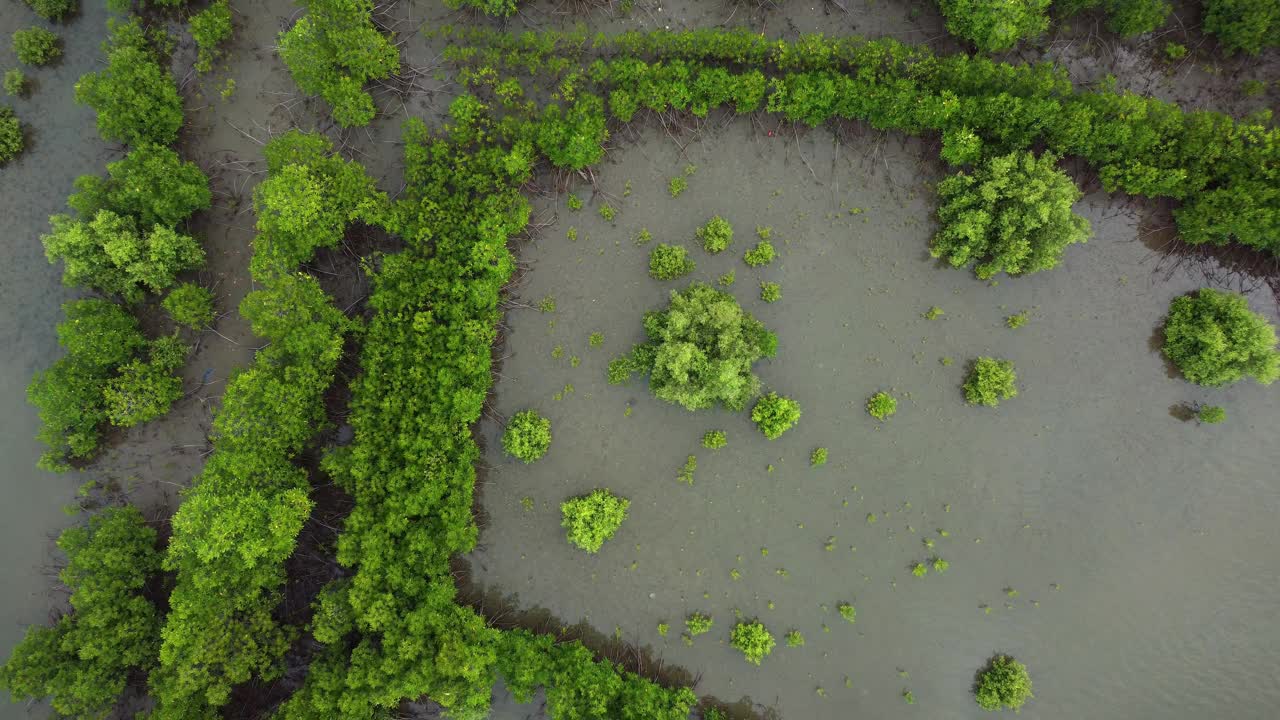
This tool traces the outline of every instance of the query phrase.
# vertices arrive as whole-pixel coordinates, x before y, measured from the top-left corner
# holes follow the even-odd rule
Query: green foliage
[[[583,201],[574,193],[569,193],[567,199],[567,205],[570,210],[577,211],[582,209],[584,205]]]
[[[1226,412],[1221,406],[1205,405],[1197,409],[1196,416],[1199,422],[1207,424],[1216,424],[1225,421],[1226,417]]]
[[[991,407],[997,406],[1001,400],[1017,397],[1016,376],[1012,362],[985,357],[979,357],[973,362],[963,386],[966,400],[969,404],[979,404]]]
[[[15,68],[5,71],[3,78],[3,87],[7,95],[18,97],[25,96],[28,90],[28,82],[26,77],[22,70]]]
[[[672,280],[689,274],[695,269],[696,264],[688,255],[688,250],[684,246],[660,243],[650,251],[649,260],[649,276],[658,280]]]
[[[129,302],[138,302],[147,291],[160,293],[173,284],[178,273],[201,265],[205,259],[203,251],[194,239],[165,226],[156,225],[144,234],[133,217],[119,215],[109,209],[98,210],[90,221],[74,220],[64,214],[51,217],[52,233],[41,237],[49,263],[64,262],[63,283],[69,286],[84,286],[119,295]]]
[[[762,660],[771,653],[775,645],[775,640],[762,623],[755,621],[740,621],[733,629],[731,635],[731,646],[741,651],[748,662],[759,666]]]
[[[763,301],[767,303],[772,303],[782,299],[781,284],[774,282],[761,282],[761,292],[760,296]]]
[[[776,255],[772,244],[765,240],[760,240],[755,247],[747,251],[744,256],[744,260],[746,264],[752,267],[759,267],[767,265],[771,263]]]
[[[1187,47],[1183,44],[1172,42],[1167,42],[1164,47],[1164,54],[1166,58],[1171,61],[1175,61],[1183,59],[1187,55],[1188,51]]]
[[[41,27],[31,27],[15,31],[12,36],[12,49],[21,63],[33,66],[41,66],[47,64],[61,55],[58,35]]]
[[[200,330],[209,327],[215,316],[212,291],[192,283],[182,283],[169,292],[161,304],[176,325],[188,327],[193,330]]]
[[[75,85],[76,102],[92,107],[97,113],[97,127],[102,139],[134,145],[145,143],[168,145],[174,142],[183,123],[182,103],[174,79],[168,69],[168,60],[151,45],[138,19],[123,24],[113,19],[108,22],[111,37],[102,45],[108,61],[105,69],[83,75]]]
[[[1280,0],[1205,0],[1203,23],[1205,32],[1215,35],[1226,52],[1243,51],[1254,56],[1267,48],[1280,47]]]
[[[677,176],[672,178],[671,178],[668,184],[668,192],[673,199],[679,197],[686,189],[687,191],[688,183],[687,178],[683,176]]]
[[[67,557],[67,565],[58,576],[71,591],[69,602],[73,610],[50,627],[32,626],[0,670],[0,687],[9,691],[15,701],[48,699],[58,716],[85,718],[106,717],[120,697],[132,672],[149,668],[154,662],[158,633],[157,609],[143,596],[144,585],[159,568],[155,531],[147,526],[141,513],[132,506],[106,508],[90,518],[87,525],[65,529],[57,543]]]
[[[46,20],[60,21],[68,15],[74,14],[78,5],[77,0],[25,0],[26,4],[30,6],[35,13]]]
[[[124,365],[146,344],[134,318],[118,306],[99,298],[69,302],[63,306],[66,320],[57,327],[59,342],[68,352],[48,369],[36,374],[27,389],[28,400],[38,408],[42,426],[36,437],[50,447],[38,461],[41,468],[53,471],[67,470],[69,459],[89,457],[96,450],[99,439],[99,428],[108,420],[104,390],[119,366]]]
[[[760,398],[752,409],[751,418],[763,434],[770,440],[776,439],[797,423],[801,415],[801,410],[798,402],[784,396],[780,396],[774,391]]]
[[[817,467],[825,465],[828,460],[828,449],[824,447],[820,447],[815,449],[811,452],[810,461],[811,467]]]
[[[148,363],[136,359],[120,367],[118,375],[109,381],[103,391],[106,415],[111,424],[120,427],[131,427],[157,418],[167,413],[172,403],[181,397],[182,379],[173,374],[185,361],[189,348],[176,337],[163,337],[151,342]]]
[[[785,634],[785,640],[788,647],[801,647],[805,645],[805,639],[802,633],[797,630],[792,630]]]
[[[712,617],[696,612],[688,616],[685,623],[689,637],[696,637],[708,632],[712,629],[714,622]]]
[[[840,615],[843,619],[850,623],[854,623],[856,620],[856,609],[851,603],[841,603],[837,608]]]
[[[1010,329],[1017,329],[1025,325],[1029,317],[1028,312],[1024,311],[1023,312],[1008,316],[1005,319],[1006,326]]]
[[[694,482],[694,477],[697,467],[697,458],[693,455],[688,455],[685,464],[678,473],[677,477],[677,481],[691,486]]]
[[[1072,212],[1072,204],[1082,196],[1070,178],[1056,168],[1056,158],[1050,152],[1038,157],[1029,152],[996,157],[981,165],[971,174],[959,173],[943,180],[938,186],[940,201],[938,216],[942,227],[931,242],[931,255],[945,259],[956,268],[976,263],[975,274],[985,280],[1000,272],[1012,274],[1030,273],[1053,268],[1059,263],[1063,249],[1070,244],[1086,241],[1090,233],[1088,220]]]
[[[1037,37],[1047,29],[1049,22],[1047,13],[1051,0],[1014,0],[1008,3],[997,0],[939,0],[939,6],[946,20],[947,31],[970,42],[984,52],[998,52],[1010,49],[1021,40]]]
[[[366,82],[385,78],[400,71],[399,53],[395,45],[374,26],[372,19],[373,4],[371,0],[298,0],[307,10],[307,14],[298,20],[291,29],[279,34],[278,51],[300,90],[307,94],[320,96],[330,105],[333,119],[342,127],[366,126],[376,114],[372,98],[363,88]]]
[[[920,562],[916,562],[912,567],[912,575],[918,578],[926,575],[928,571],[928,566]]]
[[[604,337],[603,333],[597,331],[590,334],[588,341],[589,347],[594,349],[602,347],[604,341]]]
[[[0,165],[5,164],[21,153],[24,148],[24,139],[21,125],[10,107],[6,105],[0,105]]]
[[[567,538],[570,543],[589,553],[595,553],[599,551],[604,542],[611,538],[626,518],[630,500],[615,496],[606,489],[598,489],[587,495],[570,499],[561,504],[562,518],[562,527],[567,530]]]
[[[708,253],[717,254],[728,248],[733,238],[733,230],[729,222],[716,214],[708,222],[696,230],[696,237]]]
[[[527,464],[540,459],[548,450],[552,440],[550,419],[540,416],[535,410],[525,410],[515,414],[508,423],[502,437],[502,442],[505,452]]]
[[[602,219],[608,222],[612,222],[615,219],[617,211],[613,206],[607,203],[603,203],[599,208],[599,213]]]
[[[1203,288],[1194,294],[1174,298],[1164,328],[1163,353],[1181,372],[1188,381],[1201,385],[1214,387],[1233,383],[1247,376],[1264,385],[1280,378],[1280,358],[1275,330],[1264,316],[1250,311],[1246,299],[1238,294]]]
[[[932,306],[929,310],[923,313],[923,317],[928,320],[935,320],[945,315],[945,311],[941,308],[937,306]]]
[[[940,557],[935,557],[931,560],[931,564],[935,572],[940,574],[945,572],[949,567],[949,562]]]
[[[1028,700],[1032,698],[1032,684],[1025,665],[1005,655],[997,655],[991,659],[986,669],[980,674],[976,690],[976,701],[985,710],[997,710],[1008,708],[1017,711]]]
[[[650,390],[659,399],[680,405],[690,410],[706,409],[720,404],[732,410],[741,410],[758,392],[761,383],[751,370],[752,363],[763,357],[772,357],[776,352],[777,338],[757,320],[742,309],[734,297],[702,283],[694,283],[683,292],[672,291],[666,310],[646,312],[644,324],[648,342],[634,348],[629,356],[615,360],[610,366],[610,381],[624,381],[634,371],[648,373]]]
[[[716,283],[722,287],[731,287],[736,281],[736,274],[734,270],[731,270],[719,276]]]
[[[207,7],[190,18],[189,25],[190,33],[197,47],[197,59],[194,66],[197,71],[203,73],[211,70],[214,62],[221,54],[220,45],[231,37],[232,31],[232,19],[228,0],[216,0]]]
[[[133,148],[123,159],[107,164],[107,178],[91,175],[79,176],[75,182],[76,193],[70,196],[68,203],[85,220],[93,219],[101,210],[108,210],[117,215],[132,217],[141,228],[157,225],[174,227],[198,211],[207,209],[212,205],[208,179],[195,163],[183,160],[172,150],[161,145],[143,144]]]
[[[721,430],[711,430],[704,434],[701,441],[703,447],[714,450],[717,450],[727,446],[727,437],[725,432]]]
[[[598,162],[603,155],[603,144],[608,138],[603,109],[603,102],[598,96],[584,93],[578,95],[564,112],[558,104],[546,105],[535,134],[537,147],[556,167],[579,170]]]
[[[514,14],[517,8],[518,0],[445,0],[445,5],[451,9],[469,8],[477,10],[487,15],[498,17],[506,17]]]

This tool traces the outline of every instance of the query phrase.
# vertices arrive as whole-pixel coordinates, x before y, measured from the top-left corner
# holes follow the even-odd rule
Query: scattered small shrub
[[[193,330],[200,330],[209,326],[215,315],[212,293],[207,289],[191,283],[182,283],[173,289],[162,302],[162,306],[176,325],[188,327]]]
[[[22,70],[14,68],[6,71],[3,77],[3,87],[7,95],[17,97],[21,97],[26,95],[28,88],[28,82],[26,77]]]
[[[734,270],[731,270],[726,273],[720,275],[717,281],[718,285],[725,287],[732,287],[736,281],[736,274]]]
[[[1262,80],[1254,79],[1250,79],[1242,82],[1241,86],[1241,90],[1244,95],[1250,97],[1260,96],[1265,93],[1267,86],[1267,82]]]
[[[0,105],[0,165],[5,164],[21,153],[24,147],[24,140],[21,125],[10,107],[6,105]]]
[[[541,313],[554,313],[557,307],[555,299],[550,296],[545,296],[539,303],[538,308]]]
[[[77,6],[77,0],[25,0],[26,4],[31,7],[33,11],[43,19],[54,21],[60,21],[66,16],[74,13]]]
[[[689,274],[695,269],[696,264],[688,255],[687,249],[682,246],[662,243],[651,249],[649,260],[649,275],[653,278],[659,280],[672,280]]]
[[[759,267],[767,265],[772,262],[775,256],[775,252],[773,246],[766,240],[760,240],[755,247],[745,253],[744,260],[748,266],[755,267]]]
[[[1197,419],[1202,423],[1211,424],[1215,424],[1223,422],[1226,418],[1226,412],[1221,406],[1206,405],[1199,408],[1196,415]]]
[[[934,557],[931,564],[935,572],[940,573],[944,573],[949,567],[949,562],[939,557]]]
[[[1029,317],[1028,313],[1025,311],[1020,313],[1008,316],[1005,319],[1006,326],[1011,329],[1017,329],[1025,325]]]
[[[767,303],[772,303],[781,299],[782,295],[780,284],[775,282],[761,282],[761,299]]]
[[[562,527],[567,530],[567,538],[570,543],[589,553],[595,553],[599,551],[604,542],[611,538],[626,518],[629,505],[629,500],[615,496],[606,489],[597,489],[590,494],[565,501],[561,506],[562,514]]]
[[[992,658],[987,668],[981,673],[976,690],[976,701],[985,710],[997,710],[1008,708],[1017,711],[1028,700],[1033,698],[1031,681],[1025,665],[1005,655],[999,655]]]
[[[911,690],[907,689],[903,689],[902,696],[906,704],[914,704],[915,700],[914,696]]]
[[[918,562],[912,566],[912,574],[916,577],[924,577],[928,571],[928,567],[924,563]]]
[[[854,623],[856,620],[856,609],[852,604],[846,603],[841,603],[838,607],[838,612],[843,619],[850,623]]]
[[[980,357],[973,363],[963,386],[967,402],[971,404],[979,404],[992,407],[997,406],[1001,400],[1017,397],[1016,376],[1012,362],[985,357]]]
[[[657,628],[658,634],[662,637],[666,637],[669,631],[669,624],[665,623],[658,623]]]
[[[1238,294],[1205,288],[1192,295],[1181,296],[1173,300],[1164,327],[1163,353],[1181,372],[1188,381],[1205,386],[1214,387],[1233,383],[1245,377],[1251,377],[1265,386],[1280,377],[1280,357],[1275,330],[1264,316],[1251,311],[1245,298]]]
[[[762,623],[755,621],[750,622],[740,621],[733,629],[731,635],[731,646],[741,651],[748,662],[759,666],[762,660],[770,654],[775,646],[775,640]]]
[[[682,176],[678,176],[670,179],[668,186],[669,195],[673,198],[677,198],[688,188],[688,182],[686,178]]]
[[[726,433],[721,430],[713,430],[705,433],[702,439],[702,445],[706,448],[716,450],[723,448],[727,445],[727,440]]]
[[[1186,57],[1188,50],[1186,46],[1179,43],[1171,42],[1167,42],[1164,47],[1164,54],[1167,59],[1171,61],[1175,61],[1180,60]]]
[[[697,467],[697,459],[695,455],[688,455],[685,463],[679,472],[677,477],[678,481],[691,486],[694,482],[694,477]]]
[[[69,286],[84,286],[119,295],[129,302],[139,302],[147,292],[159,293],[172,286],[178,273],[197,267],[204,262],[204,252],[195,239],[163,225],[154,225],[148,231],[139,227],[133,216],[123,215],[102,208],[88,221],[74,220],[64,214],[50,217],[52,233],[41,237],[50,264],[64,262],[63,282]]]
[[[652,240],[652,234],[646,228],[642,228],[633,239],[634,244],[638,245],[642,245],[646,244]]]
[[[877,392],[868,399],[866,407],[869,414],[878,420],[882,421],[895,414],[897,407],[897,400],[892,396],[885,392]]]
[[[923,317],[928,320],[934,320],[941,317],[946,313],[943,309],[937,306],[933,306],[923,314]]]
[[[534,462],[544,456],[550,446],[552,438],[550,419],[541,416],[535,411],[530,409],[516,413],[509,421],[502,437],[503,448],[506,452],[527,464]]]
[[[728,248],[733,238],[733,231],[729,222],[718,215],[713,217],[705,224],[697,229],[696,236],[706,251],[712,254],[717,254]]]
[[[32,27],[14,31],[12,38],[12,48],[21,63],[32,66],[42,66],[62,55],[58,37],[55,33],[39,27]]]
[[[592,333],[589,337],[588,343],[590,348],[599,348],[603,345],[604,339],[603,333],[597,331]]]
[[[752,410],[751,418],[763,434],[770,440],[776,439],[797,423],[801,415],[801,410],[798,402],[784,396],[780,396],[774,391],[760,398]]]
[[[811,453],[810,460],[811,467],[818,467],[826,464],[828,460],[828,449],[824,447],[815,448]]]
[[[759,239],[766,241],[770,239],[772,231],[771,226],[758,226],[756,228],[756,234]]]
[[[710,631],[713,625],[713,619],[709,616],[695,612],[688,617],[686,621],[686,627],[689,637],[695,637],[704,634]]]
[[[189,28],[193,39],[197,46],[197,58],[194,69],[202,73],[210,71],[221,53],[218,47],[232,35],[232,17],[227,0],[216,0],[206,8],[190,18]]]
[[[578,211],[582,209],[584,205],[583,201],[574,193],[569,193],[567,199],[567,205],[570,210],[574,211]]]
[[[792,630],[785,634],[785,640],[788,647],[802,647],[805,643],[805,639],[802,633],[797,630]]]
[[[599,207],[598,212],[601,218],[608,222],[612,222],[616,217],[617,210],[609,203],[604,203]]]

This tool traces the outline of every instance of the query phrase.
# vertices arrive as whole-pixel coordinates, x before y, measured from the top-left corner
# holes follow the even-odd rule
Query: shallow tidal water
[[[1093,224],[1094,238],[1069,250],[1056,270],[990,285],[928,257],[936,150],[896,135],[805,133],[740,119],[692,139],[651,128],[624,140],[595,174],[600,196],[581,180],[571,188],[588,206],[571,212],[562,193],[541,199],[536,217],[553,223],[517,252],[528,270],[518,286],[519,305],[555,298],[555,313],[524,307],[511,309],[494,410],[504,417],[531,406],[552,419],[554,441],[546,458],[527,466],[502,455],[497,422],[483,423],[487,446],[481,548],[469,556],[474,581],[519,610],[543,609],[566,626],[584,621],[700,678],[696,691],[732,703],[746,698],[784,718],[983,718],[969,692],[975,673],[996,651],[1014,654],[1031,670],[1036,697],[1022,712],[1028,718],[1265,718],[1279,701],[1280,630],[1272,620],[1280,563],[1276,563],[1279,448],[1272,439],[1280,396],[1249,382],[1210,392],[1170,376],[1152,338],[1172,298],[1204,284],[1207,266],[1158,255],[1141,241],[1143,204],[1091,193],[1076,206]],[[641,379],[621,387],[606,384],[606,362],[643,339],[640,315],[692,280],[711,282],[732,268],[737,280],[729,291],[779,336],[779,355],[756,365],[766,387],[800,400],[804,417],[776,442],[764,439],[743,412],[685,410],[653,399]],[[598,555],[587,555],[564,542],[558,503],[599,486],[631,499],[630,517]],[[994,409],[966,406],[961,389],[966,362],[982,354],[1013,360],[1021,394]],[[726,644],[736,612],[764,621],[779,643],[759,669]],[[656,242],[684,243],[699,266],[691,277],[665,284],[647,277],[647,252]],[[734,244],[711,257],[694,242],[694,229],[716,213],[734,224]],[[1177,419],[1170,410],[1189,401],[1224,405],[1229,421],[1210,427]],[[767,224],[781,256],[767,268],[750,270],[740,258]],[[898,415],[881,424],[864,412],[866,398],[880,389],[899,397]],[[679,637],[687,614],[712,614],[716,627],[687,648]],[[937,555],[951,563],[946,573],[913,578],[909,566]],[[759,300],[760,280],[781,282],[784,299],[771,305]],[[699,444],[709,429],[726,430],[729,446],[713,453]],[[686,193],[672,200],[666,182],[695,165]],[[1252,306],[1275,319],[1275,300],[1264,290],[1250,294]],[[699,459],[692,487],[675,479],[689,454]],[[841,601],[856,604],[857,623],[848,625],[835,610]],[[826,467],[808,466],[815,447],[830,448]],[[1009,330],[1005,317],[1027,311],[1027,325]],[[802,631],[804,647],[785,647],[784,633]],[[619,209],[613,224],[597,214],[604,201]],[[655,238],[648,246],[632,242],[642,226]],[[946,313],[932,322],[921,315],[936,304]],[[588,336],[600,331],[604,347],[589,348]]]

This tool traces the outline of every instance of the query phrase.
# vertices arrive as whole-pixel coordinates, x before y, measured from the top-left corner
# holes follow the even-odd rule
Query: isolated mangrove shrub
[[[108,293],[117,294],[129,302],[139,302],[146,292],[160,293],[173,284],[178,273],[201,265],[204,260],[203,250],[193,238],[164,226],[156,225],[144,233],[133,218],[104,209],[97,212],[90,221],[74,220],[64,214],[50,217],[52,232],[41,237],[49,263],[64,262],[63,283],[72,286],[86,286]]]
[[[997,406],[1001,400],[1017,397],[1016,375],[1012,362],[983,356],[976,359],[973,363],[963,385],[966,401],[970,404],[979,404],[992,407]]]
[[[491,16],[506,17],[515,13],[517,8],[518,0],[445,0],[445,5],[451,9],[471,8]]]
[[[850,623],[856,622],[856,609],[851,603],[842,603],[838,605],[838,612],[843,619]]]
[[[977,167],[971,174],[960,172],[938,183],[940,205],[937,214],[942,227],[932,240],[930,251],[934,257],[944,258],[954,267],[974,266],[978,278],[986,279],[1002,271],[1013,275],[1050,269],[1057,265],[1066,246],[1087,240],[1091,231],[1088,221],[1072,211],[1072,204],[1082,196],[1071,179],[1056,167],[1056,157],[1049,152],[1037,157],[1030,152],[999,156]]]
[[[320,96],[330,105],[333,119],[343,127],[366,126],[376,114],[372,98],[363,88],[368,81],[382,79],[400,71],[400,61],[397,47],[373,25],[372,18],[373,4],[371,0],[297,0],[308,12],[278,38],[278,52],[300,90],[307,94]]]
[[[33,66],[41,66],[47,64],[61,55],[58,36],[52,32],[40,27],[31,27],[15,31],[12,36],[11,48],[21,63]]]
[[[174,374],[185,362],[189,347],[175,336],[158,338],[149,344],[149,359],[145,362],[135,359],[119,368],[117,375],[108,381],[103,391],[107,419],[116,427],[131,427],[157,418],[167,413],[172,405],[182,394],[182,380]]]
[[[801,410],[798,402],[784,396],[780,396],[775,392],[771,392],[758,400],[751,413],[751,418],[763,434],[770,440],[776,439],[797,423],[801,415]]]
[[[540,459],[547,451],[551,443],[551,423],[549,419],[541,416],[534,410],[525,410],[515,414],[508,423],[502,437],[502,442],[505,452],[527,464]]]
[[[174,79],[168,69],[168,59],[152,46],[138,19],[134,18],[126,23],[112,19],[107,22],[111,37],[102,45],[108,61],[105,69],[83,75],[75,85],[76,102],[92,107],[97,113],[97,127],[102,139],[135,145],[147,142],[168,146],[174,142],[184,121],[181,101]]]
[[[897,407],[897,401],[894,397],[884,391],[876,393],[868,399],[866,407],[869,414],[878,420],[884,420],[896,413]]]
[[[1275,330],[1264,316],[1251,311],[1245,298],[1238,294],[1203,288],[1196,293],[1175,298],[1172,302],[1164,327],[1163,353],[1181,372],[1188,381],[1201,385],[1214,387],[1233,383],[1245,377],[1251,377],[1265,386],[1280,377],[1280,357]]]
[[[21,153],[24,148],[24,139],[21,125],[10,107],[6,105],[0,105],[0,165],[5,164]]]
[[[987,52],[998,52],[1010,49],[1021,40],[1036,38],[1048,28],[1049,20],[1047,13],[1051,0],[939,0],[939,6],[946,20],[946,28],[951,34],[969,41],[980,50]]]
[[[635,347],[628,357],[617,363],[617,378],[611,363],[611,382],[628,378],[631,372],[648,373],[650,390],[655,397],[691,410],[707,409],[719,404],[732,410],[742,410],[759,391],[760,382],[751,369],[753,363],[763,357],[771,357],[776,353],[777,337],[742,308],[734,297],[702,283],[693,283],[684,291],[672,291],[666,310],[646,312],[644,322],[648,342]]]
[[[775,256],[775,250],[771,243],[766,240],[761,240],[751,249],[746,252],[744,256],[744,260],[748,266],[755,267],[759,267],[767,265],[772,262]]]
[[[725,432],[720,430],[713,430],[705,433],[701,441],[703,446],[708,449],[717,450],[727,446],[727,437]]]
[[[561,504],[562,518],[562,527],[567,530],[567,538],[570,543],[589,553],[595,553],[599,551],[604,542],[611,538],[626,518],[630,501],[616,496],[606,489],[597,489],[590,494],[565,501]]]
[[[197,58],[194,69],[202,73],[210,71],[214,62],[221,54],[220,45],[231,37],[232,31],[232,19],[228,0],[216,0],[203,10],[192,16],[189,22],[189,29],[197,48]]]
[[[708,253],[717,254],[728,248],[733,238],[733,229],[729,222],[716,214],[707,223],[697,229],[696,237]]]
[[[771,303],[779,301],[782,297],[782,293],[780,284],[776,282],[761,282],[760,286],[761,290],[760,295],[761,300],[767,303]]]
[[[67,564],[58,577],[70,590],[71,611],[51,626],[31,626],[0,670],[0,688],[8,690],[14,700],[47,700],[61,718],[107,718],[134,671],[148,669],[155,661],[158,632],[157,610],[143,594],[145,584],[160,569],[155,534],[135,506],[109,507],[90,517],[87,524],[66,529],[58,539],[58,548],[67,556]]]
[[[696,612],[688,616],[686,620],[686,627],[688,634],[691,638],[707,633],[712,629],[714,622],[712,617]]]
[[[175,325],[201,331],[213,322],[215,314],[212,291],[192,283],[182,283],[169,292],[162,302],[162,306]]]
[[[77,0],[25,0],[26,4],[38,15],[46,20],[59,21],[76,12],[78,5]]]
[[[774,638],[768,631],[763,624],[758,621],[741,621],[735,625],[731,633],[731,646],[741,651],[748,662],[759,666],[762,660],[771,653],[776,643]]]
[[[1254,56],[1266,48],[1280,47],[1280,0],[1206,0],[1204,7],[1203,27],[1205,32],[1214,35],[1227,52],[1243,51]]]
[[[1226,420],[1226,411],[1221,406],[1205,405],[1199,408],[1196,413],[1196,417],[1199,422],[1206,424],[1217,424]]]
[[[687,249],[683,246],[660,243],[651,250],[649,256],[649,276],[658,280],[672,280],[690,274],[696,267],[695,261],[689,257]]]
[[[980,675],[975,692],[977,703],[986,710],[1012,709],[1016,711],[1032,698],[1032,684],[1025,665],[1005,655],[998,655],[992,658],[988,666]]]
[[[26,76],[21,69],[14,68],[5,71],[3,78],[3,89],[7,95],[15,97],[21,97],[26,95],[28,88],[28,81]]]
[[[210,208],[211,198],[208,178],[195,163],[184,160],[168,147],[147,143],[133,148],[123,159],[107,164],[107,178],[94,175],[84,175],[77,178],[74,184],[77,192],[68,197],[68,204],[85,220],[93,219],[101,210],[107,210],[117,215],[133,217],[141,228],[157,225],[175,227],[196,212]]]

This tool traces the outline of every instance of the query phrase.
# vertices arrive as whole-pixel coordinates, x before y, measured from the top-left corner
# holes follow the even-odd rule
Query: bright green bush
[[[717,450],[727,446],[727,437],[725,432],[720,430],[713,430],[705,433],[701,441],[703,446],[708,449]]]
[[[49,63],[61,55],[58,36],[52,32],[40,27],[31,27],[15,31],[12,36],[12,49],[21,63],[33,66],[41,66]]]
[[[136,219],[141,229],[156,225],[175,227],[196,212],[211,207],[211,195],[208,178],[195,163],[183,160],[172,150],[161,145],[143,144],[133,148],[123,159],[107,164],[107,178],[91,175],[79,176],[75,182],[76,193],[69,197],[68,204],[85,220],[93,219],[101,209]]]
[[[52,232],[41,237],[49,263],[64,262],[63,282],[69,286],[84,286],[119,295],[130,303],[140,301],[146,292],[161,293],[173,284],[178,273],[201,265],[205,259],[203,251],[194,239],[158,224],[143,234],[134,218],[99,209],[90,221],[74,220],[64,214],[51,217]]]
[[[1019,274],[1051,269],[1059,263],[1063,249],[1070,244],[1086,241],[1090,233],[1088,220],[1072,212],[1072,204],[1082,196],[1070,178],[1056,168],[1056,157],[1049,153],[1038,157],[1029,152],[1001,156],[977,167],[972,174],[958,173],[939,182],[940,207],[937,214],[942,226],[931,242],[931,255],[946,259],[954,268],[974,264],[977,277],[986,279],[1000,272]]]
[[[216,0],[207,7],[190,18],[189,25],[190,33],[197,47],[197,58],[194,68],[201,73],[210,71],[214,62],[221,54],[220,45],[231,37],[232,31],[232,17],[227,0]]]
[[[8,690],[14,701],[47,699],[59,717],[86,718],[107,717],[124,691],[131,674],[154,665],[158,635],[157,610],[144,595],[145,585],[160,568],[155,531],[148,527],[141,513],[134,506],[110,507],[90,517],[87,525],[67,528],[58,539],[58,546],[67,557],[67,565],[58,576],[70,590],[71,611],[51,626],[31,626],[0,670],[0,688]]]
[[[775,640],[762,623],[755,621],[750,622],[742,621],[735,625],[731,634],[731,646],[741,651],[748,662],[759,666],[762,660],[770,654],[775,646]]]
[[[608,136],[603,108],[603,101],[597,96],[587,93],[580,93],[564,112],[558,104],[547,104],[537,126],[536,135],[537,148],[557,167],[579,170],[597,162],[603,157],[603,144]]]
[[[854,623],[856,620],[856,609],[851,603],[841,603],[837,608],[840,615],[843,619],[850,623]]]
[[[976,691],[976,701],[985,710],[997,710],[1008,708],[1016,711],[1032,698],[1032,684],[1025,665],[1005,655],[999,655],[992,658],[987,668],[980,674]]]
[[[810,461],[810,467],[819,467],[825,465],[828,460],[829,452],[827,448],[823,447],[818,447],[811,452]]]
[[[1227,52],[1243,51],[1255,56],[1266,48],[1280,47],[1280,0],[1205,0],[1203,21],[1204,31],[1214,35]]]
[[[528,464],[538,460],[547,452],[552,440],[550,419],[540,416],[535,410],[526,410],[515,414],[509,421],[502,437],[502,443],[506,453]]]
[[[779,301],[782,297],[782,293],[780,284],[776,282],[761,282],[760,286],[761,290],[760,296],[761,300],[767,303],[771,303]]]
[[[445,5],[451,9],[472,8],[490,16],[505,17],[512,15],[516,12],[518,0],[445,0]]]
[[[1233,383],[1247,376],[1264,385],[1280,379],[1280,357],[1275,330],[1264,316],[1250,311],[1246,299],[1238,294],[1204,288],[1193,294],[1173,299],[1164,327],[1163,353],[1181,372],[1188,381],[1201,385],[1214,387]]]
[[[696,237],[708,253],[717,254],[728,248],[733,238],[733,229],[729,222],[716,214],[707,223],[697,229]]]
[[[214,318],[215,314],[212,291],[192,283],[182,283],[169,292],[161,304],[175,325],[187,327],[193,330],[201,330],[209,326]]]
[[[161,55],[150,43],[138,19],[123,24],[113,19],[108,22],[111,37],[102,45],[108,61],[105,69],[83,75],[75,85],[76,102],[92,107],[97,113],[97,128],[103,139],[134,145],[149,142],[167,146],[174,142],[184,121],[181,101],[174,79],[168,69],[168,58]]]
[[[688,616],[686,620],[686,627],[689,637],[696,637],[708,632],[712,629],[714,622],[712,617],[696,612]]]
[[[1036,38],[1048,28],[1049,20],[1047,13],[1051,0],[939,0],[939,6],[946,20],[946,27],[951,34],[969,41],[980,50],[987,52],[1000,52],[1014,47],[1020,40]]]
[[[383,79],[400,71],[399,50],[373,25],[371,0],[298,0],[308,11],[292,28],[281,34],[278,40],[278,52],[300,90],[309,95],[318,95],[330,105],[334,120],[343,127],[366,126],[376,114],[372,98],[363,88],[368,81]]]
[[[24,139],[21,125],[10,107],[6,105],[0,105],[0,165],[5,164],[21,153],[24,147]]]
[[[605,541],[613,536],[626,518],[630,500],[615,496],[606,489],[597,489],[590,494],[565,501],[561,504],[562,518],[562,527],[567,530],[567,538],[570,543],[589,553],[597,553]]]
[[[1001,400],[1017,397],[1016,376],[1012,362],[985,357],[978,357],[972,365],[963,386],[967,402],[971,404],[979,404],[992,407],[997,406]]]
[[[776,439],[797,423],[801,415],[801,411],[798,401],[779,395],[774,391],[760,398],[752,410],[751,417],[763,434],[770,440]]]
[[[77,0],[25,0],[35,13],[46,20],[59,21],[68,15],[74,14],[77,9]]]
[[[660,243],[650,251],[649,260],[649,276],[658,280],[672,280],[690,274],[696,267],[695,261],[688,257],[688,250],[683,246]]]
[[[7,95],[17,97],[25,96],[28,89],[28,82],[26,77],[22,70],[15,68],[5,71],[3,78],[3,87]]]
[[[884,420],[896,413],[897,407],[897,400],[889,394],[884,392],[877,392],[868,399],[866,407],[869,414],[878,420]]]
[[[650,390],[659,399],[680,405],[690,410],[707,409],[719,404],[733,410],[742,410],[759,389],[761,383],[751,370],[752,364],[763,357],[772,357],[776,352],[776,337],[757,320],[744,311],[733,296],[701,283],[695,283],[683,292],[672,291],[666,310],[646,312],[644,324],[648,342],[634,348],[629,356],[610,364],[610,382],[624,382],[633,371],[648,373]]]
[[[173,374],[186,360],[188,347],[176,337],[163,337],[151,342],[148,362],[136,359],[120,367],[117,375],[108,381],[103,391],[107,418],[116,427],[131,427],[155,419],[167,413],[172,405],[182,395],[182,380]]]
[[[762,240],[757,243],[755,247],[747,251],[744,256],[744,260],[746,264],[752,267],[759,267],[767,265],[771,263],[776,255],[772,244],[766,240]]]
[[[1217,424],[1226,420],[1226,412],[1221,406],[1205,405],[1197,410],[1196,417],[1201,423],[1210,424]]]

